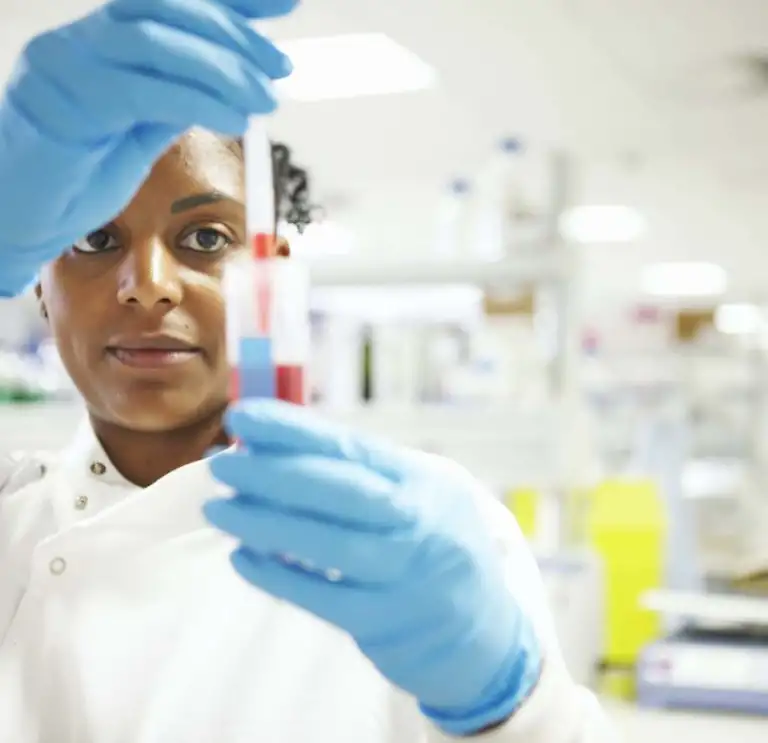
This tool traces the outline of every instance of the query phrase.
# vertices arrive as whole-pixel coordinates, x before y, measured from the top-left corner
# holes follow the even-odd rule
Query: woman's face
[[[221,279],[226,258],[245,244],[244,184],[242,159],[214,134],[197,130],[187,135],[156,164],[149,178],[123,213],[109,224],[87,236],[44,270],[39,291],[63,362],[95,417],[132,430],[165,431],[192,425],[227,405],[228,375],[225,347],[225,326]]]

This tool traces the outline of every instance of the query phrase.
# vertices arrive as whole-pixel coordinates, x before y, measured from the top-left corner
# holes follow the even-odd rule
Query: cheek
[[[79,370],[87,368],[92,362],[89,343],[89,339],[93,337],[92,323],[97,315],[96,310],[86,311],[75,302],[54,302],[52,307],[48,308],[50,329],[56,344],[61,359],[71,376],[77,378],[81,376]]]
[[[93,337],[95,326],[103,315],[98,309],[100,303],[97,297],[72,282],[59,261],[45,268],[41,276],[42,299],[46,308],[49,326],[64,364],[73,376],[76,371],[73,367],[88,364],[88,339]]]
[[[223,346],[226,328],[225,301],[223,293],[221,280],[218,276],[190,271],[190,275],[185,277],[185,299],[182,306],[195,323],[200,334],[209,342],[213,344],[219,342]]]

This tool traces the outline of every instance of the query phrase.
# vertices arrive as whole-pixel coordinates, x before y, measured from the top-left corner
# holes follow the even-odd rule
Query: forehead
[[[162,193],[164,197],[171,200],[181,195],[211,191],[217,191],[237,199],[241,199],[244,187],[243,162],[238,150],[221,137],[210,132],[202,130],[193,130],[182,137],[158,160],[142,190],[152,191],[155,198]]]

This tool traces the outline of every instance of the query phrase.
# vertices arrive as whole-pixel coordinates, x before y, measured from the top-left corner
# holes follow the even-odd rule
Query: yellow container
[[[658,638],[660,631],[660,621],[657,614],[641,608],[640,601],[643,594],[662,585],[664,577],[664,551],[666,536],[666,518],[662,502],[655,484],[647,480],[614,480],[604,482],[593,491],[586,521],[588,542],[601,557],[604,565],[606,597],[605,604],[605,623],[606,631],[604,659],[608,665],[633,665],[644,645]]]

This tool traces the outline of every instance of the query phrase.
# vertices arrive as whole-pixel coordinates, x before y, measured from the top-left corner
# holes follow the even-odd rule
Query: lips
[[[172,368],[192,361],[202,356],[202,349],[181,338],[163,335],[144,335],[146,336],[115,338],[106,348],[107,354],[122,365],[136,369],[157,370]]]
[[[127,349],[116,348],[108,349],[108,353],[121,363],[127,366],[145,369],[173,367],[186,363],[198,357],[201,353],[195,350],[183,351],[176,351],[157,349]]]

